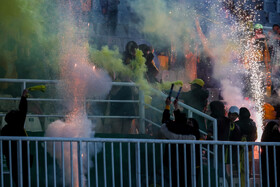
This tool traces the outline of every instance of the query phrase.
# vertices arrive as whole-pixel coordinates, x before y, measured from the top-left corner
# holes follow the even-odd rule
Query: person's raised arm
[[[20,125],[21,123],[23,127],[24,126],[25,118],[26,120],[27,109],[28,105],[27,104],[28,91],[29,90],[25,89],[22,94],[19,106],[20,116],[21,114],[20,121]]]
[[[171,99],[168,97],[167,96],[165,103],[166,104],[165,109],[163,113],[162,119],[162,123],[168,123],[170,120],[170,109]]]

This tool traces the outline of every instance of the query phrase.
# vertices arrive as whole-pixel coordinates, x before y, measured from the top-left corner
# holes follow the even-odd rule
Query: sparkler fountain
[[[60,64],[61,68],[61,80],[57,87],[58,92],[61,98],[63,98],[63,104],[68,112],[65,118],[65,121],[58,120],[50,124],[46,132],[45,136],[50,137],[78,137],[89,138],[94,136],[94,130],[93,132],[94,125],[87,117],[85,103],[87,98],[97,97],[99,98],[106,97],[111,88],[111,79],[107,73],[101,69],[97,69],[94,65],[90,65],[88,58],[88,48],[86,44],[87,42],[77,36],[77,28],[74,23],[76,23],[70,18],[74,17],[68,17],[68,24],[66,24],[62,30],[63,32],[63,36],[61,40]],[[74,182],[73,186],[79,186],[78,169],[78,150],[77,143],[73,143],[72,153],[70,147],[70,143],[64,143],[64,164],[65,168],[62,168],[63,166],[61,143],[57,142],[55,147],[56,151],[55,157],[56,157],[59,165],[65,172],[66,185],[71,185],[71,172],[73,172]],[[86,180],[85,173],[90,165],[87,165],[87,157],[91,157],[94,152],[94,147],[90,144],[90,152],[87,156],[86,148],[86,144],[83,144],[81,149],[83,161],[84,181],[79,181],[85,184]],[[48,152],[52,154],[53,147],[49,143]],[[73,170],[70,168],[73,161]],[[79,29],[83,29],[80,26]]]

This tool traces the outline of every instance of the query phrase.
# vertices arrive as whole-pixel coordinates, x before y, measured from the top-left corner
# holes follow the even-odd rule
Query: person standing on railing
[[[207,105],[207,100],[209,96],[209,94],[208,90],[204,89],[203,90],[204,82],[202,79],[196,79],[191,82],[190,81],[191,86],[191,90],[189,92],[185,92],[181,93],[181,97],[185,104],[190,106],[202,112],[204,112]],[[193,118],[196,119],[199,125],[200,130],[206,132],[206,126],[204,118],[194,113],[193,114]]]
[[[17,141],[11,141],[11,156],[12,160],[10,160],[9,150],[9,142],[7,141],[3,141],[3,153],[5,156],[7,160],[7,165],[10,170],[10,161],[12,162],[12,175],[15,185],[17,186],[19,182],[18,169],[19,162],[18,161],[19,157],[19,153],[22,157],[22,174],[23,187],[28,186],[28,156],[30,156],[30,165],[32,165],[32,155],[27,155],[27,143],[26,141],[22,141],[22,152],[20,153],[18,151],[18,145],[19,145]],[[27,103],[28,91],[29,90],[25,89],[22,94],[19,106],[19,110],[12,110],[6,114],[5,119],[7,123],[2,129],[1,134],[1,136],[13,136],[26,137],[27,135],[26,130],[25,132],[24,125],[25,121],[27,112]]]
[[[199,140],[200,134],[198,124],[196,120],[192,118],[186,118],[186,114],[181,112],[178,108],[178,100],[176,99],[173,104],[174,104],[174,115],[175,119],[174,121],[170,119],[170,107],[171,101],[169,97],[165,101],[166,105],[165,109],[163,113],[161,131],[166,138],[176,140]],[[184,168],[184,159],[185,161],[184,152],[184,144],[179,144],[178,147],[179,169],[179,180],[180,186],[185,186],[185,169],[187,172],[187,182],[188,186],[192,186],[192,182],[191,175],[192,177],[191,150],[191,145],[187,143],[186,148],[187,168]],[[167,143],[165,147],[164,158],[164,164],[167,170],[168,168],[167,174],[171,169],[172,179],[172,186],[177,186],[177,175],[178,177],[177,168],[177,153],[176,144],[171,144],[170,149]],[[196,154],[195,152],[196,158],[196,173],[197,179],[196,177],[197,183],[199,178],[200,158],[200,150],[197,144],[195,148]],[[169,150],[171,154],[171,158],[169,158]],[[169,168],[169,162],[171,162],[171,168]]]

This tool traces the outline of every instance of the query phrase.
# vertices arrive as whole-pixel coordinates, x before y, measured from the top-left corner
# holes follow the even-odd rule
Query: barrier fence
[[[14,180],[12,175],[17,176],[19,184],[25,186],[26,182],[33,186],[138,186],[150,184],[150,183],[168,186],[172,186],[172,173],[170,169],[168,172],[163,164],[163,159],[168,157],[163,155],[166,146],[173,150],[168,155],[175,153],[173,144],[177,143],[175,152],[184,150],[184,154],[189,158],[184,159],[186,165],[190,157],[195,161],[195,148],[197,143],[188,141],[150,140],[128,139],[98,139],[100,138],[86,139],[43,138],[37,137],[20,138],[12,137],[1,137],[1,186],[12,186]],[[88,112],[88,118],[92,119],[105,118],[127,118],[139,120],[139,134],[145,134],[147,124],[151,124],[158,129],[161,125],[161,121],[155,121],[161,118],[163,110],[152,103],[145,103],[145,97],[142,91],[138,89],[138,99],[134,100],[114,100],[86,99],[85,106],[89,103],[107,103],[111,102],[126,103],[133,103],[138,104],[139,110],[135,116],[125,116],[93,115]],[[200,145],[201,161],[208,155],[207,162],[209,166],[207,170],[210,175],[208,179],[209,185],[214,181],[218,185],[218,157],[218,146],[214,144],[210,144],[205,146]],[[18,94],[24,89],[35,84],[46,84],[50,87],[58,83],[58,80],[38,80],[16,79],[0,79],[0,83],[16,84],[19,85]],[[188,110],[188,116],[191,118],[193,113],[200,115],[206,120],[212,121],[214,128],[213,139],[216,140],[217,136],[216,120],[209,116],[180,102],[179,105]],[[28,98],[28,102],[40,102],[53,103],[57,106],[62,102],[61,98],[48,97],[52,93],[46,94],[42,95],[38,94],[37,97]],[[66,115],[63,113],[58,114],[44,112],[39,114],[29,113],[26,117],[31,121],[37,118],[62,118]],[[198,173],[205,172],[205,168],[197,173],[195,169],[191,169],[192,176],[186,183],[191,181],[195,186],[199,184],[206,184],[203,176],[199,181],[194,180]],[[16,102],[20,100],[20,97],[1,96],[0,101],[14,101],[14,108],[18,108]],[[168,95],[153,89],[152,94],[163,103]],[[135,83],[112,82],[112,86],[128,86],[138,88]],[[149,118],[151,111],[157,114],[157,119]],[[195,162],[191,162],[192,166],[191,168],[196,168]],[[38,132],[43,132],[44,128],[38,128]],[[35,127],[31,125],[29,129],[34,131]],[[25,126],[27,129],[29,123],[27,119]],[[3,122],[4,112],[0,114]],[[183,143],[185,144],[183,149],[179,146]],[[193,149],[191,156],[187,154]],[[13,167],[17,173],[13,174]],[[9,153],[4,155],[3,150]],[[15,162],[14,155],[18,156]],[[166,165],[175,165],[170,163]],[[98,152],[99,148],[102,152]],[[32,153],[33,157],[29,157]],[[67,156],[71,158],[64,158]]]
[[[92,138],[88,139],[82,138],[77,138],[17,137],[0,137],[1,159],[0,165],[1,177],[1,186],[16,186],[13,177],[17,177],[19,186],[52,186],[148,186],[152,185],[167,186],[190,186],[273,186],[277,186],[278,174],[278,164],[277,159],[279,155],[279,149],[280,143],[264,143],[205,141],[179,140],[164,140],[144,139]],[[3,167],[3,157],[8,156],[11,162],[7,163],[10,170]],[[218,158],[210,154],[214,146],[218,146],[219,154]],[[213,158],[218,160],[212,163]],[[217,162],[217,166],[212,164]],[[202,151],[204,147],[206,151]]]
[[[134,87],[138,89],[138,99],[132,100],[124,100],[96,99],[86,99],[85,104],[90,103],[130,103],[138,104],[139,109],[137,115],[133,116],[128,116],[96,115],[92,115],[88,112],[88,119],[95,119],[118,118],[122,118],[139,119],[139,133],[144,134],[146,124],[152,124],[153,126],[160,127],[161,125],[161,119],[164,107],[165,106],[159,105],[159,102],[163,104],[167,96],[167,95],[155,89],[151,88],[151,95],[153,96],[153,100],[159,101],[155,103],[145,103],[145,96],[143,91],[139,90],[137,84],[130,82],[112,82],[112,86],[123,86]],[[3,95],[0,95],[0,101],[10,102],[7,108],[11,108],[11,101],[15,101],[12,104],[13,109],[18,107],[16,101],[20,100],[20,95],[22,90],[30,86],[38,84],[44,84],[48,86],[47,90],[51,91],[48,93],[38,94],[31,98],[27,98],[29,102],[42,103],[42,102],[55,105],[52,107],[56,108],[60,105],[62,105],[63,99],[61,98],[54,98],[53,96],[56,91],[55,85],[60,82],[57,80],[48,80],[26,79],[8,79],[0,78],[0,84],[12,84],[16,85],[15,88],[19,88],[17,93],[17,97],[13,97],[7,93]],[[178,102],[180,106],[188,111],[188,117],[192,117],[194,113],[213,123],[213,139],[217,141],[217,123],[216,119],[181,102]],[[50,109],[48,111],[44,111],[40,114],[29,113],[26,115],[29,117],[38,117],[45,118],[49,117],[62,118],[66,115],[63,113],[57,114],[49,113]],[[7,111],[1,113],[1,106],[0,108],[0,117],[4,117]],[[153,113],[156,118],[149,118],[149,113]],[[200,132],[206,135],[206,132]]]

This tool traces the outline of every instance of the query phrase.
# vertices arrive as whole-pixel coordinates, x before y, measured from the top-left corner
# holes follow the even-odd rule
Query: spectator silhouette
[[[240,109],[239,120],[235,123],[240,127],[241,135],[241,140],[244,141],[255,141],[257,138],[257,130],[255,122],[250,118],[251,115],[248,109],[244,107],[241,107]],[[240,151],[240,160],[241,180],[241,185],[243,186],[247,185],[246,186],[249,184],[245,184],[246,180],[245,179],[250,176],[245,176],[246,173],[245,170],[247,166],[247,162],[245,162],[245,158],[249,157],[249,173],[251,173],[252,169],[252,154],[253,154],[251,145],[248,148],[249,152],[247,153],[243,147]]]
[[[209,96],[209,94],[208,90],[203,89],[204,83],[205,82],[201,79],[196,79],[191,82],[190,81],[191,86],[191,90],[189,92],[185,92],[181,93],[181,97],[185,104],[190,106],[198,110],[203,112],[205,109],[207,105],[207,100]],[[206,132],[206,127],[205,123],[204,118],[195,114],[193,114],[193,118],[196,119],[199,125],[200,130]]]
[[[19,145],[17,141],[11,141],[11,155],[9,155],[9,141],[3,141],[3,152],[7,160],[7,165],[9,169],[12,169],[12,177],[16,186],[21,182],[19,181],[18,180],[19,176],[18,175],[19,169],[18,171],[19,166],[18,157],[20,153],[22,157],[22,175],[23,187],[28,186],[28,157],[30,157],[30,167],[32,166],[32,162],[33,158],[32,155],[27,155],[27,146],[28,146],[26,141],[22,141],[21,153],[17,150],[19,150]],[[19,106],[19,110],[12,110],[6,114],[5,119],[7,123],[2,129],[1,134],[1,136],[15,136],[26,137],[27,135],[26,130],[25,132],[24,125],[25,121],[27,112],[27,102],[28,90],[24,90],[22,94]],[[12,168],[10,168],[10,162],[12,162]]]
[[[268,176],[269,178],[269,182],[270,186],[275,186],[275,172],[274,167],[276,167],[277,176],[276,177],[277,183],[279,186],[280,182],[280,163],[279,159],[280,155],[280,148],[279,146],[275,146],[276,156],[274,161],[274,150],[273,146],[262,146],[261,149],[262,149],[261,154],[262,177],[262,184],[264,187],[268,186],[267,182]],[[261,142],[280,142],[280,138],[279,125],[278,123],[274,121],[270,121],[265,127],[262,135]],[[268,171],[270,172],[267,172],[267,158],[268,160]],[[267,157],[268,154],[268,159]]]
[[[178,107],[178,102],[176,99],[174,102],[174,113],[175,119],[174,121],[170,119],[170,105],[171,101],[168,97],[166,100],[166,106],[163,115],[162,120],[163,126],[162,124],[161,130],[164,136],[169,139],[194,140],[199,140],[200,134],[198,124],[195,119],[190,118],[186,118],[186,113],[181,113]],[[191,150],[190,144],[178,144],[178,153],[176,148],[176,144],[171,144],[170,149],[167,143],[165,147],[164,158],[164,166],[168,169],[167,174],[171,169],[172,178],[172,186],[177,186],[177,179],[178,175],[177,170],[177,158],[179,158],[179,182],[178,186],[185,186],[185,180],[187,179],[188,186],[192,186],[191,173],[192,175],[191,168],[191,154],[192,148]],[[200,165],[200,154],[199,145],[196,145],[195,152],[196,158],[196,167],[197,181],[198,177]],[[185,157],[186,156],[187,160],[187,168],[184,167]],[[187,172],[187,178],[185,178],[185,172]],[[171,154],[171,157],[169,157],[169,150]],[[169,162],[171,162],[171,168],[169,166]],[[186,155],[183,152],[186,151]],[[184,148],[186,145],[186,150]]]

